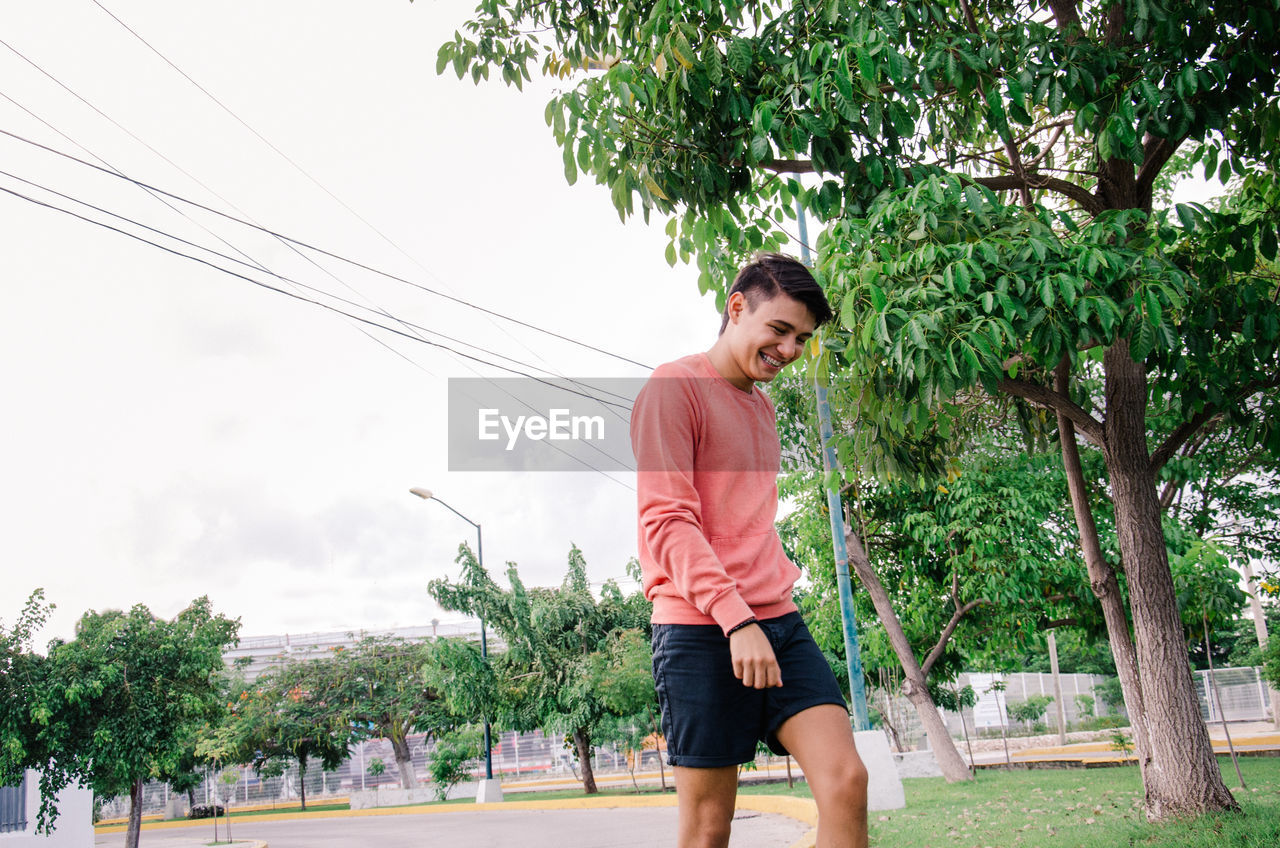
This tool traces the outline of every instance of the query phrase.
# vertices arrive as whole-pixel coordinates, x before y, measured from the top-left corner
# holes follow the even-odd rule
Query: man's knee
[[[722,798],[681,799],[682,830],[686,838],[681,841],[681,845],[699,848],[721,848],[728,845],[734,810],[732,799],[726,804]]]
[[[853,758],[832,768],[826,781],[825,791],[820,794],[824,797],[818,798],[819,793],[815,791],[815,799],[821,807],[828,804],[848,809],[866,808],[869,776],[866,768],[859,759]]]

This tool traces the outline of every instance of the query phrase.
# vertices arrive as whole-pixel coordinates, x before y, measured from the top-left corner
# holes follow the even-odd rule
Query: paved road
[[[272,848],[424,848],[429,845],[444,848],[668,848],[676,843],[676,809],[658,808],[574,810],[510,810],[256,822],[235,822],[233,838],[263,840]],[[809,828],[789,817],[743,810],[736,815],[730,848],[785,848],[800,838]],[[212,836],[211,824],[200,827],[142,831],[139,848],[195,848],[209,844]],[[120,848],[124,842],[124,833],[96,835],[95,848]]]

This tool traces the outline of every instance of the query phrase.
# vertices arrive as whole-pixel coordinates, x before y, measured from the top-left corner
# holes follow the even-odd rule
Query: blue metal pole
[[[861,731],[871,729],[866,700],[865,684],[861,662],[844,525],[839,489],[829,486],[826,491],[833,541],[838,593],[850,686],[850,699],[854,730]],[[815,385],[825,476],[829,478],[832,470],[838,467],[838,457],[833,441],[833,430],[826,388],[815,379]],[[812,261],[808,246],[807,219],[803,208],[797,200],[797,209],[802,261],[811,267]]]

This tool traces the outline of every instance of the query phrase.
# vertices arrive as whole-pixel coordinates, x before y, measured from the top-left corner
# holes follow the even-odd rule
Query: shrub
[[[439,738],[428,767],[439,800],[444,801],[452,787],[466,779],[473,764],[482,754],[482,732],[472,725],[459,730],[445,734]]]
[[[1043,717],[1049,705],[1055,699],[1050,695],[1034,695],[1021,702],[1007,705],[1008,714],[1013,718],[1028,724],[1036,723]]]
[[[200,819],[226,815],[223,805],[195,805],[190,810],[187,816],[190,819]]]

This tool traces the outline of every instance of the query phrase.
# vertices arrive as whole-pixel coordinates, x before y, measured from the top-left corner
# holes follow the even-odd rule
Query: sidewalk
[[[1118,751],[1109,741],[1094,741],[1055,746],[1040,746],[1009,751],[1009,760],[1016,764],[1054,763],[1113,764],[1133,759]],[[1252,755],[1280,755],[1280,731],[1276,731],[1273,724],[1268,721],[1240,723],[1229,726],[1231,741],[1237,754]],[[1230,753],[1226,735],[1220,722],[1208,727],[1211,743],[1216,754],[1225,755]],[[979,767],[1005,764],[1004,750],[993,750],[976,753],[974,765]],[[1129,728],[1119,728],[1127,737]]]

